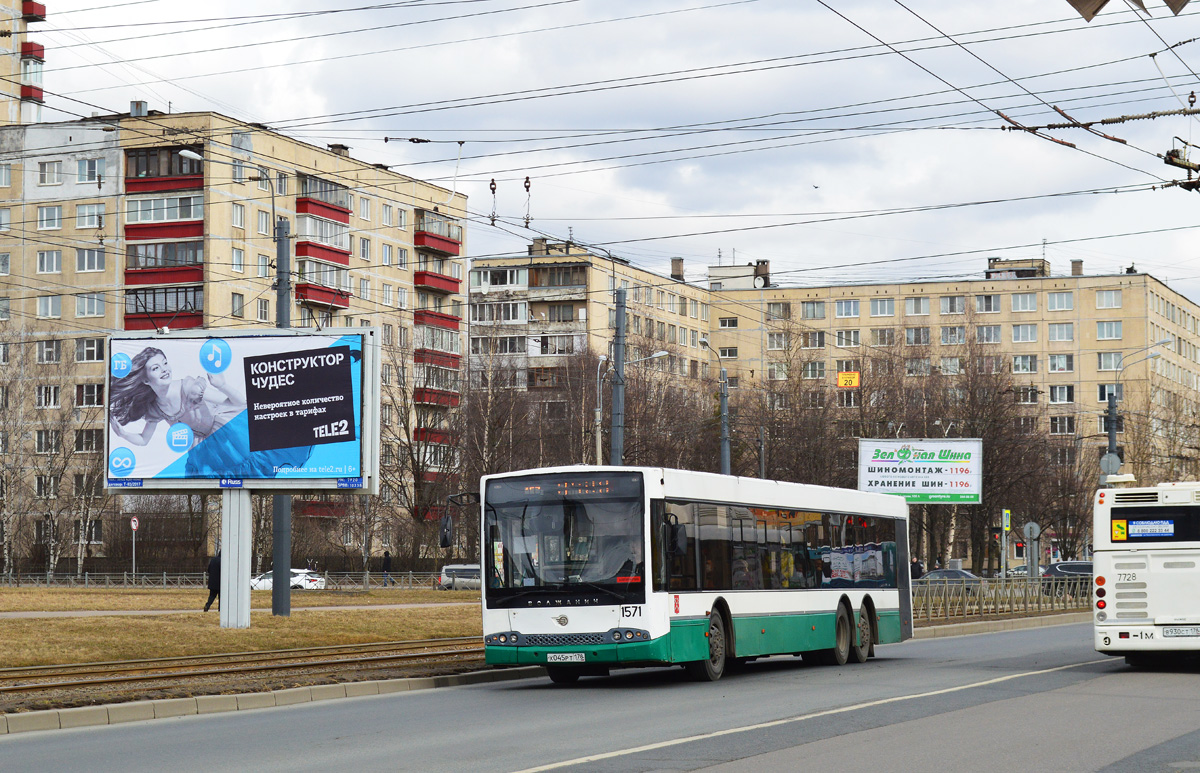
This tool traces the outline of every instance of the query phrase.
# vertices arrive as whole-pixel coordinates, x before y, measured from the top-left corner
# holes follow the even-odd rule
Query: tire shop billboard
[[[981,503],[983,454],[981,439],[871,439],[861,438],[859,445],[858,489],[862,491],[901,495],[910,503],[946,503],[977,504]]]
[[[379,379],[378,340],[374,327],[325,331],[321,334],[240,333],[217,336],[170,335],[114,336],[109,339],[106,400],[108,484],[109,488],[321,488],[376,489],[377,485]]]

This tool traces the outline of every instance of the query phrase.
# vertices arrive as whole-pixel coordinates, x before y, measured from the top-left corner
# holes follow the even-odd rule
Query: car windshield
[[[538,597],[571,598],[573,603],[641,603],[644,599],[642,553],[644,512],[641,473],[628,472],[584,476],[559,474],[490,480],[485,493],[485,530],[489,602],[504,606],[509,601],[522,605]]]

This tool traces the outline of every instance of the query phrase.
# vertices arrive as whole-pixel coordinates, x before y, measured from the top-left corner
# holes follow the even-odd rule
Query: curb
[[[1093,614],[1088,611],[1027,618],[1017,618],[1005,620],[983,621],[919,627],[914,630],[914,639],[928,639],[1054,626],[1090,622]]]
[[[108,725],[134,721],[286,706],[326,700],[514,680],[544,676],[546,671],[540,665],[441,676],[355,682],[283,689],[269,692],[232,695],[211,695],[59,709],[0,715],[0,736],[26,732]]]

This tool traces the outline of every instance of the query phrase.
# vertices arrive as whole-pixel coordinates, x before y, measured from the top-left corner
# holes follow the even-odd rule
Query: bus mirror
[[[453,544],[453,524],[451,516],[448,513],[442,518],[439,530],[439,544],[441,548],[450,548]]]

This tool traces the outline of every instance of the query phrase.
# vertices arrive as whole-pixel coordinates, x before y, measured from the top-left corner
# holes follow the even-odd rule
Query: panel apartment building
[[[684,282],[682,261],[675,260],[671,277],[660,276],[622,261],[594,255],[581,246],[536,240],[525,257],[474,261],[470,281],[470,369],[475,374],[501,358],[516,371],[515,384],[554,400],[555,370],[572,353],[608,354],[614,331],[613,287],[627,287],[631,359],[665,348],[671,356],[652,363],[662,372],[687,379],[708,379],[718,365],[727,369],[733,403],[756,401],[781,407],[800,390],[816,405],[852,409],[862,406],[863,389],[837,389],[838,372],[858,372],[864,383],[885,369],[902,383],[917,384],[931,376],[955,377],[974,356],[993,372],[1011,374],[1013,397],[1021,406],[1023,432],[1055,436],[1074,454],[1082,448],[1097,456],[1105,450],[1107,423],[1103,415],[1110,390],[1117,393],[1122,411],[1142,418],[1134,470],[1143,481],[1191,478],[1198,474],[1195,435],[1199,307],[1151,275],[1135,272],[1085,276],[1082,261],[1074,261],[1070,276],[1052,276],[1046,261],[990,259],[980,279],[795,287],[772,284],[769,263],[709,267],[706,287]],[[954,415],[932,416],[923,431],[953,435]],[[1123,418],[1117,422],[1118,450],[1134,444]],[[913,438],[915,428],[873,428]]]
[[[4,358],[33,364],[29,373],[10,367],[4,405],[12,420],[41,427],[51,414],[62,419],[58,427],[4,436],[0,448],[15,473],[4,483],[8,503],[25,502],[28,516],[0,515],[0,536],[10,566],[15,554],[41,557],[47,544],[66,545],[65,559],[84,541],[97,556],[105,551],[104,526],[81,525],[70,514],[71,501],[94,494],[103,469],[104,335],[121,331],[176,331],[274,327],[276,316],[274,217],[289,220],[293,328],[379,326],[384,344],[385,395],[397,390],[394,405],[385,397],[382,462],[394,470],[380,497],[386,503],[405,501],[398,487],[412,486],[413,476],[400,466],[403,459],[421,458],[420,484],[435,480],[453,459],[444,416],[458,405],[464,196],[353,157],[346,146],[316,147],[260,126],[209,112],[163,114],[134,102],[129,113],[53,123],[16,123],[0,127],[0,321],[5,331]],[[297,517],[342,515],[326,495],[296,504]],[[18,378],[40,379],[33,413],[23,413],[22,400],[36,398]],[[419,409],[426,426],[416,427],[411,419]],[[347,531],[344,545],[364,539]],[[401,442],[411,446],[415,454],[398,453]],[[50,390],[52,378],[70,379]]]

